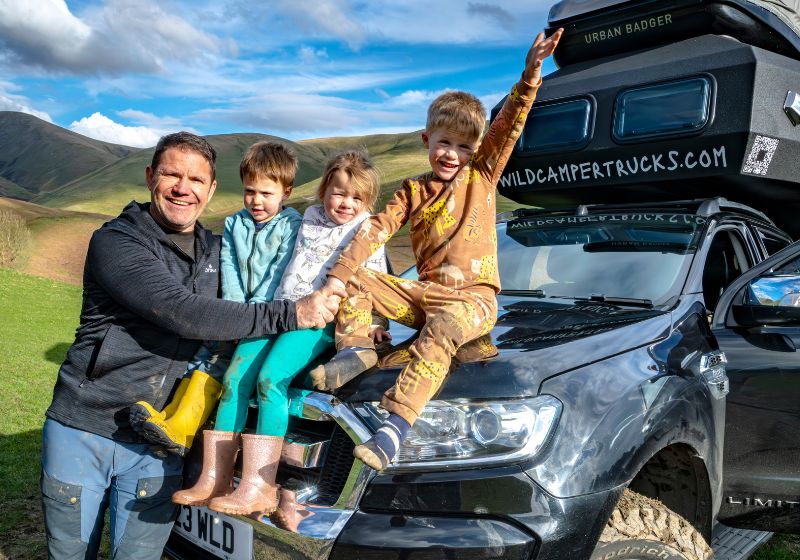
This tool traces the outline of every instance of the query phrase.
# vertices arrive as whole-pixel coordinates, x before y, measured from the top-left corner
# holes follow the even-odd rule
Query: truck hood
[[[498,296],[500,313],[497,324],[490,334],[461,347],[453,362],[449,375],[436,399],[507,398],[537,395],[542,382],[551,377],[659,340],[669,333],[671,318],[668,311],[625,307],[599,302]],[[392,322],[393,345],[378,349],[381,361],[378,367],[360,376],[337,391],[336,396],[348,402],[378,401],[386,389],[393,385],[402,368],[409,360],[408,347],[415,339],[417,332]]]

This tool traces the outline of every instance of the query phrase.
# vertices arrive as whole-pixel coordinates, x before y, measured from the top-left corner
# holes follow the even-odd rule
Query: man
[[[103,225],[91,238],[84,271],[83,303],[77,336],[61,366],[43,430],[41,486],[49,555],[53,559],[96,558],[105,512],[109,508],[113,557],[123,559],[159,559],[171,529],[175,510],[170,498],[181,486],[182,459],[141,441],[128,424],[127,407],[141,399],[161,408],[202,340],[222,340],[254,337],[301,328],[322,327],[333,319],[339,298],[314,294],[295,303],[287,301],[248,305],[219,299],[219,240],[196,222],[215,191],[215,151],[203,138],[183,132],[162,137],[145,174],[151,197],[150,204],[130,203],[118,217]]]

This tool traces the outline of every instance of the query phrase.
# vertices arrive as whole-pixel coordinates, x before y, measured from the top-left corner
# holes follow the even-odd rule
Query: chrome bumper
[[[258,519],[240,518],[254,526],[253,560],[268,559],[295,558],[324,559],[328,558],[336,538],[355,511],[363,493],[374,472],[357,459],[353,459],[344,487],[334,504],[329,506],[331,500],[322,500],[315,487],[302,487],[282,491],[281,496],[289,522],[282,528],[277,526],[266,516],[260,515]],[[342,403],[331,394],[292,389],[289,394],[290,400],[290,409],[295,416],[314,421],[334,421],[357,446],[371,437],[371,433],[349,406]],[[306,445],[301,442],[285,453],[283,459],[286,463],[301,467],[316,466],[320,458],[320,446]]]

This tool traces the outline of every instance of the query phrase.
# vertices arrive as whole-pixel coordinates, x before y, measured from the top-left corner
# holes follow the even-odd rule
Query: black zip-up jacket
[[[197,261],[185,254],[156,223],[149,213],[149,205],[131,202],[120,215],[95,231],[90,242],[83,275],[83,304],[76,338],[60,368],[52,402],[45,415],[66,425],[119,441],[130,442],[142,441],[129,425],[127,407],[139,400],[150,402],[158,409],[162,409],[174,386],[203,340],[226,340],[256,337],[297,328],[295,302],[283,301],[249,305],[219,299],[219,238],[198,224],[195,229]]]

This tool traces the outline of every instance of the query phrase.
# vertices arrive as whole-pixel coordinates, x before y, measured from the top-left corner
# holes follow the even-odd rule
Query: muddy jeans
[[[172,528],[177,508],[171,501],[172,494],[182,487],[183,459],[150,445],[119,442],[67,426],[48,418],[43,428],[41,488],[49,559],[61,560],[97,558],[105,511],[109,510],[111,539],[114,558],[120,560],[159,560]]]
[[[411,360],[400,374],[394,386],[385,392],[381,402],[383,408],[402,417],[412,425],[430,398],[437,392],[449,371],[452,358],[460,346],[489,332],[497,319],[497,304],[494,289],[488,286],[475,286],[461,290],[455,290],[436,283],[408,280],[360,267],[347,284],[348,297],[342,301],[337,315],[336,330],[336,349],[347,347],[374,347],[369,331],[373,311],[404,325],[420,330],[419,336],[409,349]]]

